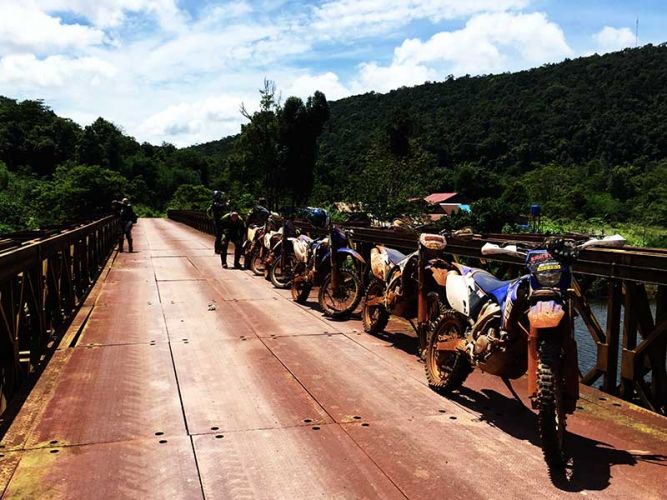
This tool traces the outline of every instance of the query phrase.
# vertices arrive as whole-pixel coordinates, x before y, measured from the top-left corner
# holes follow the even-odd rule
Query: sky
[[[636,46],[636,22],[639,18],[639,45],[667,42],[667,0],[136,0],[0,0],[0,95],[18,99],[42,99],[57,113],[86,126],[101,115],[141,141],[187,146],[238,133],[244,120],[239,110],[242,103],[251,111],[258,105],[258,91],[266,77],[274,81],[283,98],[293,95],[305,98],[320,89],[331,100],[371,91],[379,92],[467,74],[474,75],[515,71],[591,54],[608,52]]]

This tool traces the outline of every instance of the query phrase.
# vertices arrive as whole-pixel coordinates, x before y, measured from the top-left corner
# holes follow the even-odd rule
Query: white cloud
[[[115,68],[110,64],[102,60],[92,57],[70,58],[58,55],[40,59],[31,54],[13,54],[0,59],[0,82],[31,87],[58,87],[75,80],[82,81],[94,87],[100,84],[102,80],[113,76],[116,72]]]
[[[551,22],[541,13],[526,14],[501,12],[480,14],[472,17],[461,30],[436,33],[428,40],[408,39],[395,49],[392,64],[385,67],[372,63],[362,65],[357,84],[359,88],[372,89],[387,89],[402,85],[418,84],[430,79],[442,79],[448,74],[456,75],[490,73],[519,69],[560,60],[573,54],[559,26]]]
[[[120,25],[125,19],[128,12],[145,12],[154,15],[163,27],[169,29],[181,28],[186,17],[178,7],[175,0],[36,0],[39,6],[47,12],[70,12],[84,17],[97,27],[106,28]]]
[[[421,84],[428,80],[437,80],[437,73],[435,70],[422,65],[409,62],[394,63],[389,66],[380,66],[375,62],[361,64],[359,68],[359,73],[351,87],[357,92],[363,92],[371,90],[375,91],[384,92],[404,86],[409,86]]]
[[[140,136],[150,138],[156,142],[166,140],[180,146],[201,142],[237,133],[242,119],[240,112],[240,106],[244,99],[243,95],[222,95],[192,102],[183,102],[171,106],[147,118],[138,128]],[[246,102],[250,96],[245,95]]]
[[[606,25],[602,30],[593,36],[593,39],[597,46],[597,50],[599,53],[603,53],[621,50],[625,48],[634,46],[635,42],[635,35],[632,30],[626,27],[617,29]]]
[[[300,76],[295,79],[286,87],[285,94],[289,96],[297,96],[305,99],[318,90],[324,93],[328,100],[335,100],[347,96],[351,94],[350,90],[340,81],[338,75],[332,72],[327,72],[322,74],[314,75],[309,74]]]
[[[104,33],[97,29],[77,24],[63,24],[60,18],[50,16],[38,8],[34,2],[29,0],[20,3],[9,0],[0,0],[0,55],[28,50],[43,53],[51,53],[68,49],[78,49],[88,46],[102,43],[104,39]]]
[[[242,101],[251,107],[258,102],[257,88],[265,77],[275,80],[283,96],[295,95],[306,98],[319,89],[331,100],[369,90],[384,91],[429,80],[441,80],[448,74],[497,72],[537,65],[571,55],[561,29],[542,14],[520,13],[533,0],[322,0],[316,6],[283,0],[228,0],[221,2],[203,2],[191,14],[179,9],[180,0],[0,0],[0,94],[18,98],[43,98],[59,113],[87,123],[100,115],[124,127],[139,139],[183,145],[215,139],[238,132],[243,119],[238,108]],[[383,54],[388,39],[394,41],[403,28],[454,19],[468,20],[463,28],[453,31],[443,31],[426,40],[413,37],[421,31],[406,33],[392,54]]]
[[[381,33],[407,24],[415,19],[428,19],[434,22],[465,17],[482,12],[494,12],[525,7],[530,0],[329,0],[314,9],[313,29],[328,36],[351,38]]]

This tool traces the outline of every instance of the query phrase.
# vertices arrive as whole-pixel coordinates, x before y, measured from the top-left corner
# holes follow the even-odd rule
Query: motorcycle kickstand
[[[419,327],[414,324],[412,320],[408,319],[408,323],[409,322],[414,331],[417,336],[418,344],[418,357],[420,361],[424,362],[425,352],[425,339],[420,331]]]
[[[513,387],[509,378],[505,377],[501,377],[502,380],[517,402],[523,407],[528,410],[529,409],[524,403]]]

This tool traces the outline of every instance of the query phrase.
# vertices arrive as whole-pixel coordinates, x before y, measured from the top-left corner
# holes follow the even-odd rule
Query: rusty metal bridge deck
[[[495,378],[473,373],[465,390],[452,399],[441,398],[426,387],[422,366],[414,356],[415,343],[402,324],[389,324],[394,334],[376,338],[362,333],[360,321],[328,322],[316,310],[291,303],[289,292],[275,291],[265,281],[241,271],[222,271],[209,236],[170,220],[142,220],[135,230],[135,254],[117,254],[91,294],[83,326],[76,320],[0,444],[0,490],[6,498],[453,498],[557,498],[578,495],[601,498],[663,498],[667,485],[667,422],[665,418],[587,387],[570,423],[573,464],[569,480],[550,480],[542,458],[533,413],[523,408]]]

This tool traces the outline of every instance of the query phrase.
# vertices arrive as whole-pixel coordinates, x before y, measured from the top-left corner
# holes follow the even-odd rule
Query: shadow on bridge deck
[[[39,498],[324,498],[525,498],[582,495],[604,498],[662,498],[667,485],[667,420],[587,388],[570,423],[573,465],[567,478],[549,478],[539,448],[534,414],[515,401],[495,378],[474,374],[461,392],[448,400],[427,389],[422,366],[414,356],[415,343],[400,323],[390,325],[394,334],[374,337],[361,333],[360,321],[328,322],[316,310],[291,303],[288,292],[274,290],[267,282],[242,271],[222,270],[210,237],[168,220],[141,220],[136,229],[135,254],[118,254],[95,290],[93,312],[71,347],[68,341],[57,352],[0,445],[0,489],[6,497]]]

